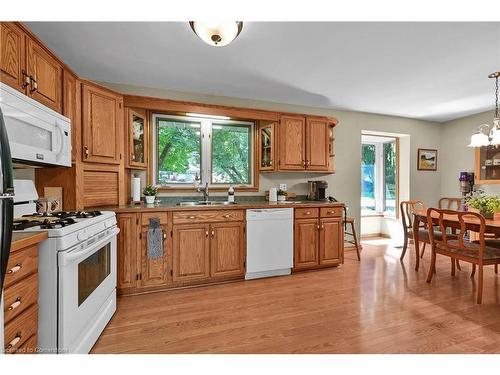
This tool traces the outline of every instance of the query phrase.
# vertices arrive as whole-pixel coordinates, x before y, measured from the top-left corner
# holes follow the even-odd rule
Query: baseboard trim
[[[390,235],[382,233],[375,233],[373,234],[369,234],[361,235],[361,240],[366,239],[381,238],[379,237],[385,238],[389,238],[390,240],[391,236]]]

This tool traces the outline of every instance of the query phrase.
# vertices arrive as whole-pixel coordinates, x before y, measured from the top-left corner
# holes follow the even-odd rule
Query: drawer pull
[[[17,272],[22,268],[22,264],[18,264],[20,263],[17,264],[13,267],[7,271],[7,274],[12,274]]]
[[[310,211],[306,211],[305,214],[305,215],[309,215],[312,213]]]
[[[194,216],[190,216],[187,218],[191,219],[195,219],[197,217]]]
[[[18,297],[15,302],[10,305],[7,309],[7,311],[11,311],[15,309],[20,306],[22,302],[20,297]]]
[[[7,350],[11,349],[17,345],[20,341],[21,339],[21,335],[19,334],[17,334],[15,338],[10,342],[6,348]]]
[[[327,211],[328,214],[335,214],[335,211]]]
[[[225,218],[229,218],[232,216],[228,214],[226,214],[222,216]]]

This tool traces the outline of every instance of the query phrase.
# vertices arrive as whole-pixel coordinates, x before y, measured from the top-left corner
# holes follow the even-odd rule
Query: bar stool
[[[355,225],[354,218],[350,217],[346,217],[344,221],[345,231],[345,235],[348,235],[352,237],[352,239],[345,239],[345,241],[354,245],[356,250],[358,261],[360,261],[360,247],[357,236],[355,228]],[[347,232],[347,224],[349,224],[351,228],[351,232]]]

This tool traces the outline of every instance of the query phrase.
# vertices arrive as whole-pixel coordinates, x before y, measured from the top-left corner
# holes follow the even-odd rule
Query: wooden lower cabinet
[[[240,222],[232,223],[217,223],[211,225],[211,233],[210,252],[211,256],[210,269],[210,275],[213,277],[224,277],[243,276],[245,272],[245,265],[246,243],[244,228],[244,223]]]
[[[118,290],[119,289],[136,287],[138,279],[137,264],[137,246],[139,233],[137,224],[138,224],[137,214],[131,214],[127,213],[117,215],[117,222],[121,232],[118,234],[117,249],[118,278],[117,283]]]
[[[166,242],[168,229],[167,225],[161,225],[163,241],[163,256],[152,260],[148,255],[148,227],[142,227],[142,231],[140,234],[140,270],[139,287],[148,287],[161,286],[169,283],[168,264],[168,247]]]
[[[328,219],[322,218],[320,221],[320,232],[319,255],[319,265],[328,265],[332,264],[337,265],[342,262],[343,246],[343,223],[341,218],[334,218]]]
[[[186,224],[184,225],[175,225],[173,231],[173,282],[182,282],[196,280],[202,280],[209,277],[209,257],[210,253],[209,224]]]
[[[294,238],[294,270],[314,269],[319,267],[336,266],[343,262],[343,238],[344,238],[342,217],[336,217],[334,218],[322,218],[300,219],[295,219]]]
[[[319,228],[318,219],[296,219],[294,227],[294,269],[300,269],[309,268],[318,265],[319,256],[318,252],[319,240]]]

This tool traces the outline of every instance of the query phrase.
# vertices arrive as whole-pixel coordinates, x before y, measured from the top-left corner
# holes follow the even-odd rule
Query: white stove
[[[49,238],[40,244],[39,259],[39,314],[38,347],[42,353],[88,353],[116,310],[116,241],[119,231],[117,227],[115,213],[110,211],[100,211],[78,212],[74,211],[24,215],[14,220],[14,232],[32,232],[47,231]]]

